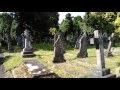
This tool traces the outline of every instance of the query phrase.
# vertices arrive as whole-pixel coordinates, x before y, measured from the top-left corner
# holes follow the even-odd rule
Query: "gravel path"
[[[0,78],[5,78],[5,69],[3,64],[1,65],[0,66]]]

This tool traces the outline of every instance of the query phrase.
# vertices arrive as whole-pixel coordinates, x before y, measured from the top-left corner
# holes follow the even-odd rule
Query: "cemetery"
[[[119,26],[120,22],[120,13],[110,12],[101,13],[99,12],[86,12],[84,18],[80,18],[82,16],[72,17],[70,13],[66,14],[65,19],[58,25],[59,16],[58,12],[33,12],[29,13],[25,12],[5,12],[0,15],[0,78],[120,78],[120,30]],[[98,23],[101,21],[103,23]]]

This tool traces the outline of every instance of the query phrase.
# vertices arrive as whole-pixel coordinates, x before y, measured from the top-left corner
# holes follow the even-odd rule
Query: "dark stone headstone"
[[[96,78],[114,78],[117,76],[115,74],[111,74],[110,71],[110,69],[105,68],[104,52],[103,43],[102,34],[98,31],[100,30],[96,30],[95,29],[94,34],[96,49],[97,63],[97,69],[96,69],[94,74],[89,77]]]
[[[32,52],[34,52],[32,47],[31,44],[31,35],[30,35],[28,30],[27,29],[24,31],[25,43],[25,47],[23,49],[22,53],[22,57],[25,57],[34,56],[36,55]]]
[[[63,33],[59,32],[58,31],[54,37],[54,61],[52,62],[56,63],[65,62],[66,60],[64,58],[64,52],[65,54],[64,47],[64,38]]]
[[[78,52],[77,57],[82,58],[88,57],[87,48],[87,38],[86,31],[81,37],[79,41],[79,46],[80,44],[79,49],[79,54]]]

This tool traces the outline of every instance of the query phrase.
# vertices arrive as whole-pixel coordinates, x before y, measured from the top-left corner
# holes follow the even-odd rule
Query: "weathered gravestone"
[[[90,45],[94,45],[94,38],[90,38]]]
[[[56,63],[65,62],[66,60],[64,58],[64,52],[65,54],[64,47],[64,38],[63,33],[59,32],[58,31],[54,37],[54,58],[53,62]]]
[[[114,78],[117,76],[115,74],[111,74],[110,71],[110,69],[105,68],[105,64],[104,55],[104,50],[103,45],[102,34],[98,31],[100,30],[96,30],[95,29],[94,34],[96,49],[97,63],[97,69],[96,69],[94,74],[89,77],[94,78]]]
[[[7,40],[8,46],[8,50],[9,52],[13,52],[14,50],[12,43],[12,40],[8,32],[5,33],[5,37]]]
[[[79,43],[80,47],[79,45],[79,54],[78,52],[77,57],[82,58],[88,57],[87,48],[87,38],[86,31],[81,37]]]
[[[24,46],[25,46],[23,49],[22,53],[22,57],[33,56],[34,56],[36,55],[32,52],[34,52],[32,47],[31,44],[31,36],[28,30],[26,29],[24,32],[25,42]]]
[[[113,56],[112,54],[111,47],[112,49],[113,39],[115,34],[113,33],[112,33],[110,38],[109,41],[108,47],[106,53],[105,51],[105,55],[106,57]]]
[[[23,61],[23,62],[19,67],[12,69],[12,73],[14,78],[54,78],[58,76],[51,70],[46,67],[42,64],[36,60],[26,60],[28,61]]]
[[[81,37],[81,34],[77,39],[76,43],[74,48],[77,49],[79,49],[80,43],[79,41]]]

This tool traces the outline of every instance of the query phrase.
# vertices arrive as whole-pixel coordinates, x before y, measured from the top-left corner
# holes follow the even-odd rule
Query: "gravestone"
[[[102,35],[99,30],[95,30],[94,32],[94,36],[95,40],[96,50],[97,64],[97,69],[96,69],[94,74],[89,77],[96,78],[114,78],[117,76],[115,74],[111,74],[110,71],[110,69],[105,68],[104,52],[103,43]]]
[[[79,42],[81,35],[77,38],[77,40],[74,48],[77,49],[79,49],[80,43]]]
[[[8,32],[5,33],[5,37],[7,40],[8,46],[8,50],[9,52],[13,52],[14,50],[12,43],[12,40]]]
[[[90,38],[90,45],[94,45],[94,38]]]
[[[34,52],[32,47],[31,44],[31,36],[28,30],[27,29],[24,31],[25,43],[25,47],[23,49],[22,53],[22,57],[25,57],[34,56],[36,55],[32,52]]]
[[[65,62],[66,60],[64,58],[64,52],[65,54],[64,47],[64,38],[63,33],[59,32],[58,31],[54,37],[54,58],[53,62],[56,63]]]
[[[106,57],[113,56],[112,54],[111,47],[112,49],[113,39],[115,34],[113,33],[112,32],[110,39],[109,37],[109,42],[107,50],[105,53],[105,55]]]
[[[81,37],[79,41],[79,46],[80,44],[79,49],[79,54],[78,52],[77,57],[82,58],[88,57],[87,48],[87,38],[86,31]]]

